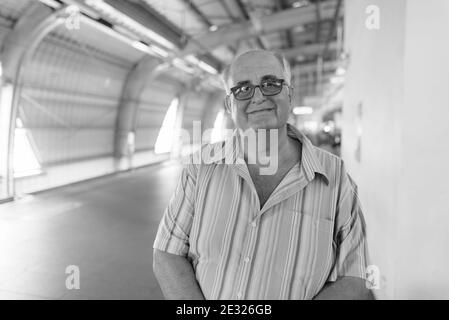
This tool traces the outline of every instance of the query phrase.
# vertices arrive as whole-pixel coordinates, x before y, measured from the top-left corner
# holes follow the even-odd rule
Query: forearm
[[[184,257],[171,254],[155,249],[153,256],[153,270],[161,288],[165,298],[172,300],[204,300],[204,296],[196,279],[193,268],[189,261]]]
[[[317,300],[373,300],[374,296],[370,290],[366,288],[364,279],[357,278],[353,277],[341,277],[337,281],[326,284],[323,288],[314,299]]]

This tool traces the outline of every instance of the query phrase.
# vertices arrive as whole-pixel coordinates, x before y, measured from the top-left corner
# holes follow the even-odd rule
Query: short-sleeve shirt
[[[238,146],[229,149],[237,161],[233,164],[224,164],[221,157],[207,163],[193,161],[184,167],[180,180],[160,223],[153,248],[173,254],[184,256],[191,262],[199,285],[206,299],[311,299],[318,294],[326,282],[336,281],[339,277],[350,276],[364,279],[369,257],[367,247],[364,220],[356,186],[346,171],[342,159],[314,146],[306,136],[292,126],[287,125],[288,136],[299,140],[302,146],[301,161],[292,167],[260,209],[258,196],[247,167],[240,157]],[[200,152],[218,151],[226,146],[227,141],[204,146]]]

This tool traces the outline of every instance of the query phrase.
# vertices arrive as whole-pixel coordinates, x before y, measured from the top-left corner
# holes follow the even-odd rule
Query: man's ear
[[[289,88],[289,100],[290,104],[292,104],[293,88],[294,87],[290,85],[288,86]]]

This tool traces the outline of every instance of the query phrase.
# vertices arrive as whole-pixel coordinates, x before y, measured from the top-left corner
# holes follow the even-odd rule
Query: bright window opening
[[[15,131],[14,148],[13,160],[14,174],[15,177],[21,177],[33,175],[41,173],[41,167],[35,154],[29,139],[27,131],[23,126],[21,121],[18,117]]]
[[[174,142],[174,134],[176,122],[176,118],[179,99],[175,97],[172,101],[165,116],[160,130],[155,144],[155,153],[158,154],[164,153],[171,152]]]
[[[213,130],[211,134],[211,143],[219,142],[220,141],[224,140],[224,128],[225,130],[224,121],[224,111],[220,110],[218,113],[216,118],[214,124]]]

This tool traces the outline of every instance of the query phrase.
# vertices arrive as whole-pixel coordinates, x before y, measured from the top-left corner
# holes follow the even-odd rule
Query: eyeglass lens
[[[276,95],[282,90],[282,86],[283,82],[281,79],[269,79],[261,81],[260,85],[255,85],[248,83],[234,88],[233,92],[236,99],[241,100],[246,100],[252,98],[254,94],[256,87],[259,87],[263,95],[268,96]]]

